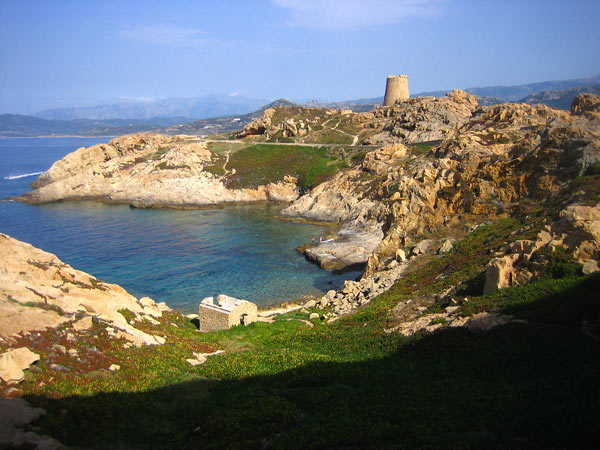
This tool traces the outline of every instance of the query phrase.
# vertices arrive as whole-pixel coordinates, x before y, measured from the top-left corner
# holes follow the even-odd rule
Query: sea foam
[[[13,180],[28,177],[40,175],[46,173],[44,172],[32,172],[34,173],[21,174],[17,175],[13,175],[4,177],[5,180]]]

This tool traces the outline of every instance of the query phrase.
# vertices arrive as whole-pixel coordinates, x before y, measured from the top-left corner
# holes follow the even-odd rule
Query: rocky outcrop
[[[571,112],[578,115],[587,112],[593,112],[600,113],[600,97],[597,95],[585,93],[582,93],[575,98],[571,106]]]
[[[547,226],[540,232],[535,240],[520,240],[502,248],[488,264],[486,268],[486,277],[483,294],[489,294],[499,289],[526,283],[542,275],[554,258],[553,254],[559,248],[567,250],[564,258],[572,257],[574,261],[581,264],[583,272],[587,274],[600,270],[600,203],[594,207],[582,205],[571,205],[560,212],[558,220]]]
[[[584,201],[586,188],[572,189],[570,183],[589,172],[600,160],[600,120],[597,113],[584,108],[576,114],[552,109],[542,105],[504,104],[478,108],[470,112],[477,105],[468,98],[456,93],[463,101],[465,120],[460,127],[449,133],[444,141],[425,152],[398,144],[389,145],[367,153],[361,165],[340,173],[300,198],[284,210],[284,214],[312,219],[337,221],[342,224],[342,229],[379,230],[383,238],[367,262],[366,276],[383,268],[387,260],[401,250],[408,256],[418,234],[434,232],[437,228],[458,225],[466,215],[483,220],[508,214],[517,203],[524,200],[551,205],[560,197],[568,204]],[[585,104],[593,104],[598,100],[590,99]]]
[[[128,203],[136,207],[186,207],[241,202],[272,201],[293,201],[298,195],[295,177],[290,177],[258,188],[232,189],[227,187],[223,177],[204,169],[215,164],[217,156],[208,149],[205,143],[197,142],[186,136],[169,137],[152,134],[138,134],[119,137],[105,144],[79,149],[53,164],[51,168],[33,183],[35,190],[17,199],[30,203],[43,203],[74,199],[91,199],[117,203]]]
[[[92,320],[109,327],[115,338],[123,338],[136,345],[164,343],[164,338],[143,332],[130,323],[119,311],[128,310],[136,320],[150,322],[161,317],[164,310],[170,309],[164,304],[157,305],[152,299],[146,298],[138,300],[119,286],[103,282],[64,263],[54,255],[12,238],[4,234],[0,234],[0,252],[3,256],[0,262],[0,336],[7,337],[17,333],[30,332],[60,325],[64,325],[75,332],[85,330],[92,326]]]
[[[443,140],[449,136],[469,119],[478,106],[476,97],[455,89],[442,98],[430,97],[421,97],[411,98],[392,106],[378,107],[369,112],[354,113],[350,110],[326,110],[321,108],[289,107],[269,108],[262,116],[246,126],[236,137],[240,139],[247,138],[254,140],[292,138],[297,142],[312,142],[317,143],[333,139],[353,145],[362,142],[368,144],[381,144],[398,143],[409,144]]]
[[[304,252],[308,259],[317,262],[324,268],[336,270],[341,270],[352,265],[365,264],[373,251],[384,237],[381,224],[377,219],[380,206],[377,202],[367,197],[361,187],[359,179],[361,171],[359,167],[337,174],[330,180],[319,185],[309,193],[303,196],[287,208],[281,211],[282,215],[292,217],[301,217],[317,221],[330,221],[344,224],[333,242],[322,242],[314,246],[307,248]]]
[[[359,307],[370,303],[374,298],[390,289],[406,270],[408,263],[401,264],[393,260],[386,268],[376,274],[364,277],[358,281],[348,280],[344,282],[344,286],[339,291],[330,290],[323,296],[307,306],[319,309],[330,309],[324,314],[323,318],[332,321],[338,317],[349,313]]]
[[[275,136],[287,138],[294,137],[304,137],[312,131],[311,125],[322,126],[323,117],[334,113],[334,110],[328,110],[323,115],[323,109],[317,108],[295,107],[276,107],[265,110],[262,116],[256,119],[247,125],[240,132],[236,134],[236,139],[242,139],[257,136],[263,136],[269,138]],[[301,117],[285,117],[287,113]],[[343,115],[344,111],[339,113]]]
[[[245,126],[236,136],[237,139],[245,138],[245,137],[264,134],[266,130],[270,128],[272,124],[272,119],[274,115],[276,110],[273,108],[269,108],[264,111],[262,116],[256,119]]]
[[[308,260],[318,263],[322,268],[334,271],[360,270],[364,267],[373,251],[381,241],[383,234],[380,230],[374,229],[370,231],[364,230],[356,232],[349,229],[344,229],[340,231],[335,239],[327,240],[308,247],[303,252]]]
[[[383,127],[383,131],[368,138],[365,142],[371,144],[398,142],[408,144],[440,140],[442,140],[449,136],[469,119],[478,106],[477,98],[460,90],[453,90],[444,97],[439,98],[433,97],[421,97],[411,98],[394,106],[377,108],[372,113],[375,118],[389,118],[389,122]]]

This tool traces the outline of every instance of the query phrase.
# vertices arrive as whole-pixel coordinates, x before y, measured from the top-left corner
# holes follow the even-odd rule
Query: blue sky
[[[531,82],[586,77],[600,73],[600,0],[287,0],[207,1],[21,0],[0,0],[0,113],[32,113],[48,107],[94,104],[123,100],[200,96],[215,93],[240,94],[267,100],[279,98],[340,100],[383,95],[386,75],[408,73],[411,92],[481,86],[523,84]]]

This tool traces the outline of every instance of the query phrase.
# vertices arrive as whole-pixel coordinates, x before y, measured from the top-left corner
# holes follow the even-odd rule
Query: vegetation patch
[[[600,202],[600,173],[593,173],[595,170],[591,169],[592,174],[575,178],[570,184],[570,189],[565,190],[561,200],[572,202],[573,201],[577,201],[589,206],[594,206]]]
[[[422,156],[428,153],[432,150],[433,146],[432,145],[424,144],[416,144],[411,146],[410,147],[410,151],[412,155],[417,156]]]
[[[409,338],[382,333],[381,320],[359,325],[353,318],[341,319],[333,325],[310,328],[297,321],[280,320],[271,325],[259,323],[211,334],[199,334],[181,319],[171,316],[165,320],[169,335],[165,346],[131,349],[118,357],[114,349],[104,349],[111,359],[123,362],[123,369],[104,378],[86,379],[84,385],[59,374],[61,390],[53,395],[27,394],[27,400],[48,410],[49,414],[39,422],[43,431],[74,447],[103,448],[109,445],[125,448],[260,448],[268,441],[270,448],[400,448],[450,448],[520,448],[585,445],[595,434],[598,413],[600,354],[596,341],[580,331],[582,320],[594,320],[600,311],[596,294],[600,286],[600,276],[544,281],[494,294],[494,306],[528,322],[503,326],[478,336],[460,328]],[[195,368],[185,363],[186,356],[203,342],[218,346],[247,345],[252,351],[228,351]],[[482,305],[489,297],[472,299],[468,305]]]
[[[89,448],[404,448],[512,448],[584,447],[595,438],[600,410],[600,348],[595,337],[600,335],[599,275],[552,278],[482,296],[481,289],[468,284],[480,275],[493,250],[505,243],[530,237],[541,225],[543,214],[532,211],[478,227],[455,245],[451,253],[433,259],[397,282],[393,289],[381,295],[356,313],[324,326],[318,323],[311,328],[299,320],[307,315],[298,311],[271,324],[257,323],[212,333],[199,333],[189,321],[175,312],[164,313],[160,325],[136,324],[144,331],[166,337],[166,345],[126,349],[119,341],[110,341],[99,323],[70,343],[88,360],[84,369],[70,362],[42,343],[65,336],[60,329],[47,340],[40,335],[23,338],[41,354],[40,369],[19,386],[19,395],[49,412],[38,424],[44,432],[70,446]],[[472,315],[482,311],[496,310],[522,320],[479,334],[460,328],[442,327],[438,333],[408,337],[384,332],[389,323],[389,309],[402,300],[436,294],[450,285],[469,290],[469,301],[461,304],[463,314]],[[205,364],[193,367],[185,361],[195,352],[207,352],[223,348],[226,353],[209,357]],[[50,368],[50,363],[71,367],[72,373]],[[111,363],[122,366],[118,372],[106,371]]]
[[[252,188],[281,180],[287,175],[298,177],[298,185],[303,189],[310,189],[345,167],[345,163],[335,156],[325,147],[319,147],[292,145],[277,145],[255,144],[238,151],[231,155],[226,169],[230,170],[235,169],[235,173],[227,178],[228,186],[235,188]]]

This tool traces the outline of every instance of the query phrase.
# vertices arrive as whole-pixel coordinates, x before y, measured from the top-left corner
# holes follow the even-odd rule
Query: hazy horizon
[[[600,3],[586,0],[569,2],[532,0],[527,2],[512,0],[503,2],[444,0],[277,0],[211,2],[110,0],[101,3],[64,0],[55,2],[3,0],[0,4],[0,113],[32,114],[49,108],[87,106],[127,101],[200,97],[213,94],[238,95],[270,101],[280,98],[336,101],[383,96],[386,75],[404,73],[409,75],[411,93],[488,86],[505,86],[590,77],[600,73],[600,61],[594,56],[600,53]]]

